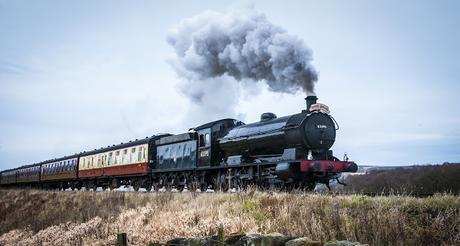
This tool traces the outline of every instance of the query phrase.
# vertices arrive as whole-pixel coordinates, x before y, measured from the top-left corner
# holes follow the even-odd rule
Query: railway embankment
[[[123,192],[70,192],[27,190],[0,190],[0,245],[113,245],[119,233],[126,233],[129,245],[164,244],[169,241],[179,238],[199,239],[218,235],[220,229],[224,235],[263,235],[279,233],[286,237],[307,238],[312,241],[321,243],[343,241],[374,245],[460,245],[460,197],[452,195],[437,195],[421,198],[406,196],[331,195],[300,193],[279,193],[252,191],[237,193],[145,193]]]

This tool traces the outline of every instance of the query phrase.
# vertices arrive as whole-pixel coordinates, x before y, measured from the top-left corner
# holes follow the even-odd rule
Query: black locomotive
[[[277,118],[273,113],[263,113],[259,122],[248,124],[232,119],[223,119],[192,128],[186,133],[174,135],[168,134],[153,136],[149,138],[73,155],[68,158],[64,157],[27,166],[7,171],[0,173],[0,184],[8,186],[36,186],[52,188],[116,188],[122,185],[131,185],[137,190],[141,188],[149,189],[205,190],[210,188],[216,190],[243,189],[250,185],[266,188],[271,188],[288,190],[297,189],[312,190],[318,182],[329,185],[330,180],[335,179],[343,172],[357,172],[357,165],[353,162],[341,161],[334,157],[331,149],[336,137],[336,122],[329,114],[328,106],[317,103],[316,96],[308,96],[306,100],[307,108],[296,114]],[[72,167],[60,167],[67,164],[74,163]],[[64,176],[61,170],[67,171]],[[32,174],[28,170],[35,170]]]

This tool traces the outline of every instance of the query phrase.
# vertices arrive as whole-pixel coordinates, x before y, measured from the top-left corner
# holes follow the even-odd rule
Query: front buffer
[[[330,180],[335,179],[337,180],[339,184],[343,184],[338,179],[340,173],[349,172],[356,172],[358,168],[356,163],[349,161],[327,160],[299,160],[301,161],[284,162],[278,163],[275,170],[277,177],[282,180],[289,183],[293,183],[310,184],[307,186],[315,188],[316,183],[324,183],[329,189],[329,184]]]

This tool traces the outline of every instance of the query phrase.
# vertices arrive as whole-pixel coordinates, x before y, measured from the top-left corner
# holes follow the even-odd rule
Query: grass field
[[[216,234],[218,227],[223,226],[225,234],[238,233],[265,233],[278,232],[286,235],[305,236],[318,241],[344,240],[357,241],[374,245],[460,245],[460,196],[441,195],[425,198],[418,198],[402,196],[370,197],[358,195],[335,195],[275,193],[252,191],[226,194],[218,193],[142,193],[120,192],[58,192],[27,190],[0,190],[0,245],[114,245],[117,232],[126,232],[131,245],[145,245],[151,242],[163,242],[178,237],[192,237]]]

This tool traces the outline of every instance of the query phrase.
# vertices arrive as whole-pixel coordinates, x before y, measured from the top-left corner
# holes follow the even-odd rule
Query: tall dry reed
[[[305,236],[317,241],[346,240],[357,241],[374,245],[460,245],[460,197],[450,195],[442,195],[426,198],[417,198],[405,196],[369,197],[358,195],[335,195],[274,193],[253,191],[232,194],[212,193],[146,193],[18,191],[0,191],[0,244],[2,245],[112,245],[118,232],[127,232],[131,245],[145,245],[150,242],[164,242],[173,238],[205,236],[216,234],[219,227],[223,226],[226,234],[237,233],[264,233],[278,232],[286,235]]]

